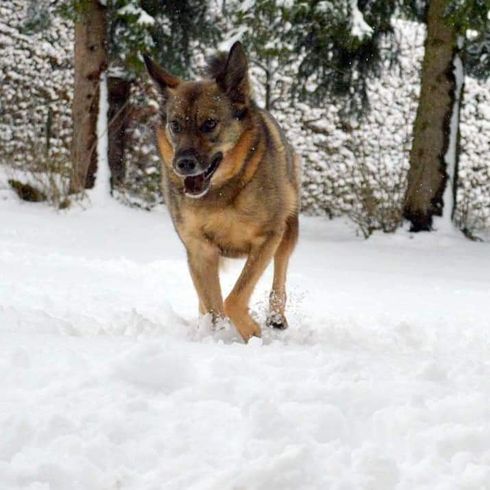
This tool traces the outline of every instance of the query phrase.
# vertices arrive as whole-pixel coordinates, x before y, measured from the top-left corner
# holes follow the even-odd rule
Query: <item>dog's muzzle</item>
[[[186,195],[190,197],[197,198],[203,197],[209,190],[212,177],[218,168],[223,158],[223,154],[219,151],[212,159],[210,164],[203,170],[201,170],[199,163],[195,157],[189,156],[179,158],[175,164],[177,173],[183,177],[184,177],[184,190]]]

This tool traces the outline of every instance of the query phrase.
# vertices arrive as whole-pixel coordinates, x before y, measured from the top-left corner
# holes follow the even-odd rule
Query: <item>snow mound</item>
[[[301,237],[290,270],[290,329],[280,332],[264,329],[263,338],[244,345],[229,324],[213,331],[205,319],[198,325],[197,306],[183,251],[165,211],[146,213],[106,202],[103,207],[55,214],[48,207],[19,203],[10,198],[0,202],[0,393],[0,488],[12,490],[72,490],[251,489],[257,490],[338,489],[486,489],[490,476],[490,335],[488,328],[490,282],[488,244],[469,242],[453,234],[375,236],[368,242],[359,239],[342,223],[303,217]],[[263,324],[271,274],[268,270],[251,303],[255,316]],[[224,273],[223,287],[229,290],[242,264],[234,261]]]

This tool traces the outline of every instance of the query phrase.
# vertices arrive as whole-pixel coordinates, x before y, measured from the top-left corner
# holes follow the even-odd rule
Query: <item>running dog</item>
[[[225,317],[229,318],[245,341],[261,334],[260,326],[249,315],[248,304],[256,284],[270,262],[274,258],[274,273],[267,325],[281,329],[288,327],[285,315],[286,292],[285,285],[289,258],[297,242],[300,180],[299,160],[275,119],[253,101],[249,79],[247,57],[241,44],[236,41],[228,54],[221,54],[210,60],[207,78],[199,81],[182,81],[144,55],[146,67],[161,96],[160,107],[161,122],[156,129],[157,144],[162,160],[162,180],[164,197],[177,232],[186,249],[190,273],[199,298],[199,314],[211,314],[214,323]],[[246,263],[229,296],[223,301],[219,278],[220,257],[246,257]]]

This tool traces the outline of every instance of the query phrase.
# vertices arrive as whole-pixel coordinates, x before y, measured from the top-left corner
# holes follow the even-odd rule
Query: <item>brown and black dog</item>
[[[177,232],[186,249],[190,271],[199,299],[200,314],[211,313],[214,322],[227,315],[244,340],[260,335],[261,329],[248,313],[248,304],[257,282],[270,262],[274,257],[274,272],[268,324],[276,328],[287,328],[284,312],[286,297],[285,285],[288,261],[297,240],[299,201],[299,161],[281,129],[271,115],[258,107],[251,97],[247,59],[241,44],[236,42],[227,55],[218,56],[210,62],[208,79],[197,81],[182,81],[145,56],[145,63],[149,73],[161,93],[161,123],[157,129],[157,142],[162,159],[163,193]],[[247,257],[245,265],[229,296],[223,301],[219,278],[220,257]]]

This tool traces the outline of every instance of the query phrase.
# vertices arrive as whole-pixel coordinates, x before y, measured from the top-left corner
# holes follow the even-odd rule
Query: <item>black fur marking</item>
[[[246,117],[248,110],[248,108],[247,107],[243,107],[239,108],[238,107],[234,107],[233,110],[233,117],[238,120],[240,121],[244,119]]]
[[[213,79],[222,78],[224,74],[226,67],[228,57],[228,53],[223,52],[219,52],[214,55],[210,57],[206,60],[207,64],[206,73],[209,78]]]
[[[274,315],[274,316],[268,318],[266,322],[266,325],[270,328],[278,329],[279,330],[284,330],[288,328],[288,324],[287,323],[283,317],[278,315]]]
[[[249,91],[248,68],[248,64],[246,56],[242,46],[238,41],[232,47],[228,54],[220,52],[207,60],[208,64],[207,73],[210,78],[214,78],[216,82],[223,92],[235,103],[244,104],[248,102]]]

